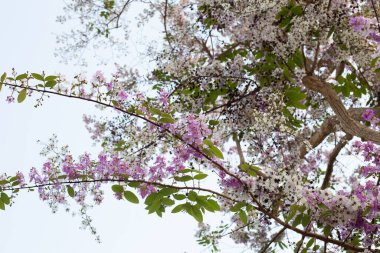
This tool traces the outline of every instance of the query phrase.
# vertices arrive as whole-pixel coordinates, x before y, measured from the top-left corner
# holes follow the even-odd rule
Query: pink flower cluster
[[[370,24],[373,24],[372,20],[363,16],[355,16],[350,18],[349,23],[352,27],[354,31],[362,34],[366,37],[375,42],[380,43],[380,36],[378,33],[377,29],[377,25],[374,26]],[[372,27],[376,27],[375,29]]]
[[[373,143],[369,141],[367,142],[355,141],[353,145],[354,152],[355,150],[358,154],[360,153],[364,158],[366,162],[370,162],[366,165],[361,167],[360,174],[364,177],[375,174],[380,172],[380,148]]]

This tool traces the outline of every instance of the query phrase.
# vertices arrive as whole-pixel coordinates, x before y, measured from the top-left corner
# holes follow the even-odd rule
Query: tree
[[[374,1],[324,0],[308,1],[279,0],[275,1],[184,1],[151,1],[141,15],[141,23],[155,16],[161,17],[164,35],[162,48],[148,51],[157,66],[146,76],[120,68],[117,75],[107,78],[99,71],[91,81],[77,75],[70,83],[61,77],[39,73],[4,73],[0,79],[0,85],[13,91],[6,101],[20,103],[33,94],[37,95],[36,106],[42,105],[44,97],[52,95],[78,99],[121,112],[112,121],[85,117],[85,122],[95,141],[102,145],[103,151],[97,158],[85,153],[76,160],[65,148],[60,149],[54,139],[44,149],[47,160],[40,171],[33,167],[28,175],[30,182],[22,172],[12,176],[2,175],[0,208],[4,209],[15,201],[18,191],[36,189],[40,197],[52,206],[66,205],[71,197],[84,209],[91,195],[95,204],[101,204],[103,197],[102,185],[109,183],[116,197],[136,204],[143,200],[148,212],[161,216],[166,212],[185,212],[201,224],[197,242],[217,251],[219,238],[227,236],[260,252],[276,252],[291,246],[297,252],[378,252],[380,247],[378,187],[380,183],[379,164],[379,74],[378,53],[380,38],[379,5]],[[68,44],[65,56],[100,40],[115,45],[118,28],[122,27],[128,8],[135,1],[72,1],[67,10],[79,14],[83,26],[72,34],[80,34],[74,45]],[[225,212],[231,215],[231,224],[213,229],[202,223],[205,212]],[[341,159],[347,157],[360,157],[362,165],[356,169],[347,161],[345,171],[336,171]],[[291,234],[295,243],[285,240],[285,234]]]

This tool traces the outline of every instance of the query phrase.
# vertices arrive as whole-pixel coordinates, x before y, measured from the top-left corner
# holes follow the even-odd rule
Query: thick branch
[[[312,149],[316,147],[321,143],[322,143],[327,136],[331,133],[335,131],[335,126],[339,123],[335,117],[331,117],[326,119],[318,130],[312,134],[311,138],[309,140],[310,148]],[[300,157],[301,159],[305,157],[305,156],[308,152],[307,145],[303,144],[300,149]]]
[[[375,131],[361,124],[352,118],[348,110],[347,111],[334,89],[328,84],[320,80],[316,77],[312,76],[307,76],[302,79],[303,83],[308,89],[319,92],[324,96],[335,113],[336,117],[339,122],[341,126],[343,131],[353,136],[356,136],[368,141],[371,141],[377,144],[380,144],[380,132]]]
[[[321,127],[316,130],[312,135],[308,141],[310,145],[311,150],[312,149],[316,147],[323,142],[328,135],[336,131],[336,127],[339,123],[339,122],[336,116],[333,116],[328,118],[322,123]],[[380,108],[376,107],[374,108],[352,108],[348,110],[349,115],[355,120],[359,122],[363,120],[362,115],[365,110],[369,109],[373,110],[376,117],[380,119]],[[306,144],[303,144],[300,149],[300,158],[303,159],[308,152]]]

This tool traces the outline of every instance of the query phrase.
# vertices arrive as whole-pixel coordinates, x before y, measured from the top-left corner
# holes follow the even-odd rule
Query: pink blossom
[[[13,103],[15,99],[13,96],[7,96],[6,100],[8,104],[9,103]]]
[[[118,94],[118,98],[122,101],[124,101],[128,99],[128,97],[127,93],[123,90],[119,90]]]
[[[359,32],[365,27],[367,23],[366,19],[362,16],[355,16],[357,17],[352,17],[349,22],[351,26],[352,26],[355,32]]]

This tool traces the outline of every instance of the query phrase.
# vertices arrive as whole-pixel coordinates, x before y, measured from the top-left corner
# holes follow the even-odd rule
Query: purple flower
[[[16,174],[16,175],[18,178],[17,180],[20,185],[26,184],[25,183],[25,178],[23,173],[18,171]]]
[[[159,94],[160,94],[159,102],[160,101],[166,108],[168,105],[168,100],[170,93],[168,92],[163,89],[161,89]]]
[[[355,32],[359,32],[365,27],[367,23],[366,19],[362,16],[355,16],[357,17],[352,17],[349,22],[350,24],[353,28]]]
[[[128,96],[124,90],[120,90],[118,93],[118,97],[121,101],[125,101],[128,97]]]
[[[362,117],[363,119],[369,122],[370,122],[375,115],[373,110],[371,109],[367,109],[363,112]]]
[[[15,99],[13,99],[15,98],[11,96],[7,96],[6,101],[9,103],[13,103]]]
[[[380,36],[375,33],[370,33],[369,36],[376,42],[380,43]]]
[[[104,85],[106,86],[108,91],[111,91],[113,88],[113,83],[111,82],[107,83]]]

